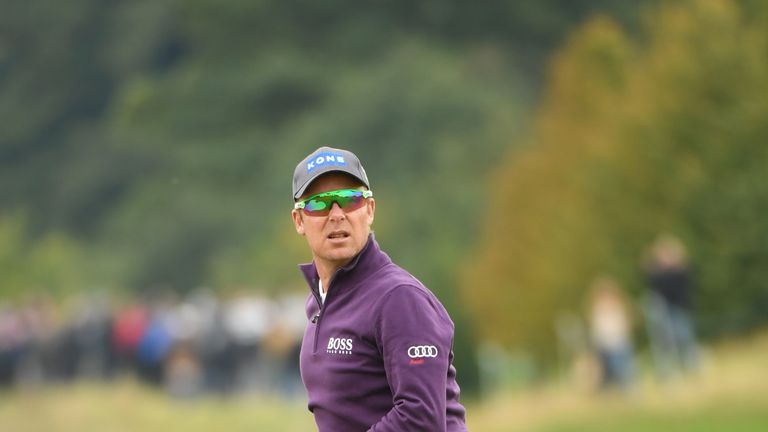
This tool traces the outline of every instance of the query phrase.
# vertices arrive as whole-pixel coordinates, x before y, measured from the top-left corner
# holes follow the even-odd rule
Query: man
[[[663,379],[668,378],[677,369],[688,372],[697,371],[699,363],[698,348],[692,318],[693,275],[688,262],[686,249],[680,239],[671,234],[660,234],[652,246],[650,260],[647,264],[646,271],[647,284],[649,289],[645,301],[645,308],[651,345],[658,372]]]
[[[460,403],[452,350],[454,328],[449,316],[437,298],[415,278],[392,262],[380,249],[371,231],[375,210],[375,203],[366,173],[357,157],[349,151],[322,146],[298,164],[293,175],[293,196],[295,203],[292,216],[296,231],[305,237],[313,256],[313,262],[300,266],[311,290],[306,307],[308,322],[300,353],[301,375],[309,397],[308,409],[313,413],[320,432],[381,431],[465,431],[465,409]]]

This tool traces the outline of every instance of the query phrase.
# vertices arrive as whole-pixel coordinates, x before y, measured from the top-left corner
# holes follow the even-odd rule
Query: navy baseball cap
[[[357,156],[350,151],[328,147],[320,147],[305,158],[296,166],[293,177],[293,196],[294,200],[299,198],[316,178],[326,173],[333,172],[342,172],[352,176],[361,182],[370,189],[369,183],[366,172]]]

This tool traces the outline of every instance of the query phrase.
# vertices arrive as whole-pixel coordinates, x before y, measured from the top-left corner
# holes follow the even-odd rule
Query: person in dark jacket
[[[691,270],[688,264],[686,251],[681,241],[671,234],[663,234],[658,237],[653,245],[651,260],[647,263],[646,276],[649,289],[645,301],[645,311],[647,319],[652,350],[658,374],[665,379],[678,370],[689,372],[696,371],[699,363],[698,348],[691,314],[692,310],[693,279]]]
[[[394,263],[379,247],[371,230],[375,212],[375,203],[366,173],[357,157],[349,151],[321,146],[296,166],[293,178],[294,207],[292,217],[297,233],[304,236],[312,253],[313,262],[300,266],[311,291],[306,304],[307,324],[300,352],[301,377],[308,394],[308,405],[320,432],[355,431],[466,431],[464,407],[459,403],[459,392],[453,360],[454,325],[442,304],[422,283]]]

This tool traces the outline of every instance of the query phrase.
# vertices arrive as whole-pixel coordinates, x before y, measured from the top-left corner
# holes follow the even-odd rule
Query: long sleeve
[[[415,286],[403,285],[395,289],[382,299],[379,315],[376,322],[378,344],[382,352],[385,370],[393,398],[393,408],[378,422],[368,430],[373,432],[396,431],[445,431],[448,427],[446,410],[447,394],[452,395],[458,388],[453,389],[455,373],[452,364],[453,324],[441,304],[429,293]],[[463,407],[460,414],[463,421]]]

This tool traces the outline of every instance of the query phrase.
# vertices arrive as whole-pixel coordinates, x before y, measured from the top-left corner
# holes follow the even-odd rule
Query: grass
[[[709,352],[704,370],[697,376],[662,385],[651,379],[643,379],[630,395],[593,395],[562,385],[552,384],[522,393],[510,393],[468,406],[470,430],[483,432],[510,431],[571,432],[634,431],[730,431],[743,432],[768,430],[768,381],[764,371],[768,361],[768,334],[717,346]],[[61,387],[0,393],[0,430],[12,432],[63,432],[182,431],[189,432],[217,430],[238,431],[315,431],[314,423],[302,400],[291,402],[261,397],[224,399],[204,398],[188,401],[173,400],[160,391],[149,389],[130,381],[122,381],[111,385],[86,383]]]
[[[0,397],[0,429],[4,431],[33,432],[51,431],[64,432],[77,432],[97,431],[101,432],[170,431],[181,430],[189,432],[218,430],[237,431],[306,431],[314,429],[314,423],[311,416],[302,403],[289,403],[283,400],[260,397],[248,397],[227,399],[205,398],[194,400],[173,400],[160,391],[148,388],[131,381],[122,381],[112,385],[98,384],[83,384],[33,391],[26,391]]]
[[[595,395],[562,386],[550,385],[527,393],[503,395],[475,407],[470,412],[469,424],[472,430],[487,432],[520,430],[545,432],[610,431],[634,432],[639,431],[734,431],[743,432],[768,430],[768,381],[764,370],[768,362],[768,333],[720,345],[708,351],[703,369],[697,376],[682,378],[663,384],[645,376],[631,393],[622,394]]]

